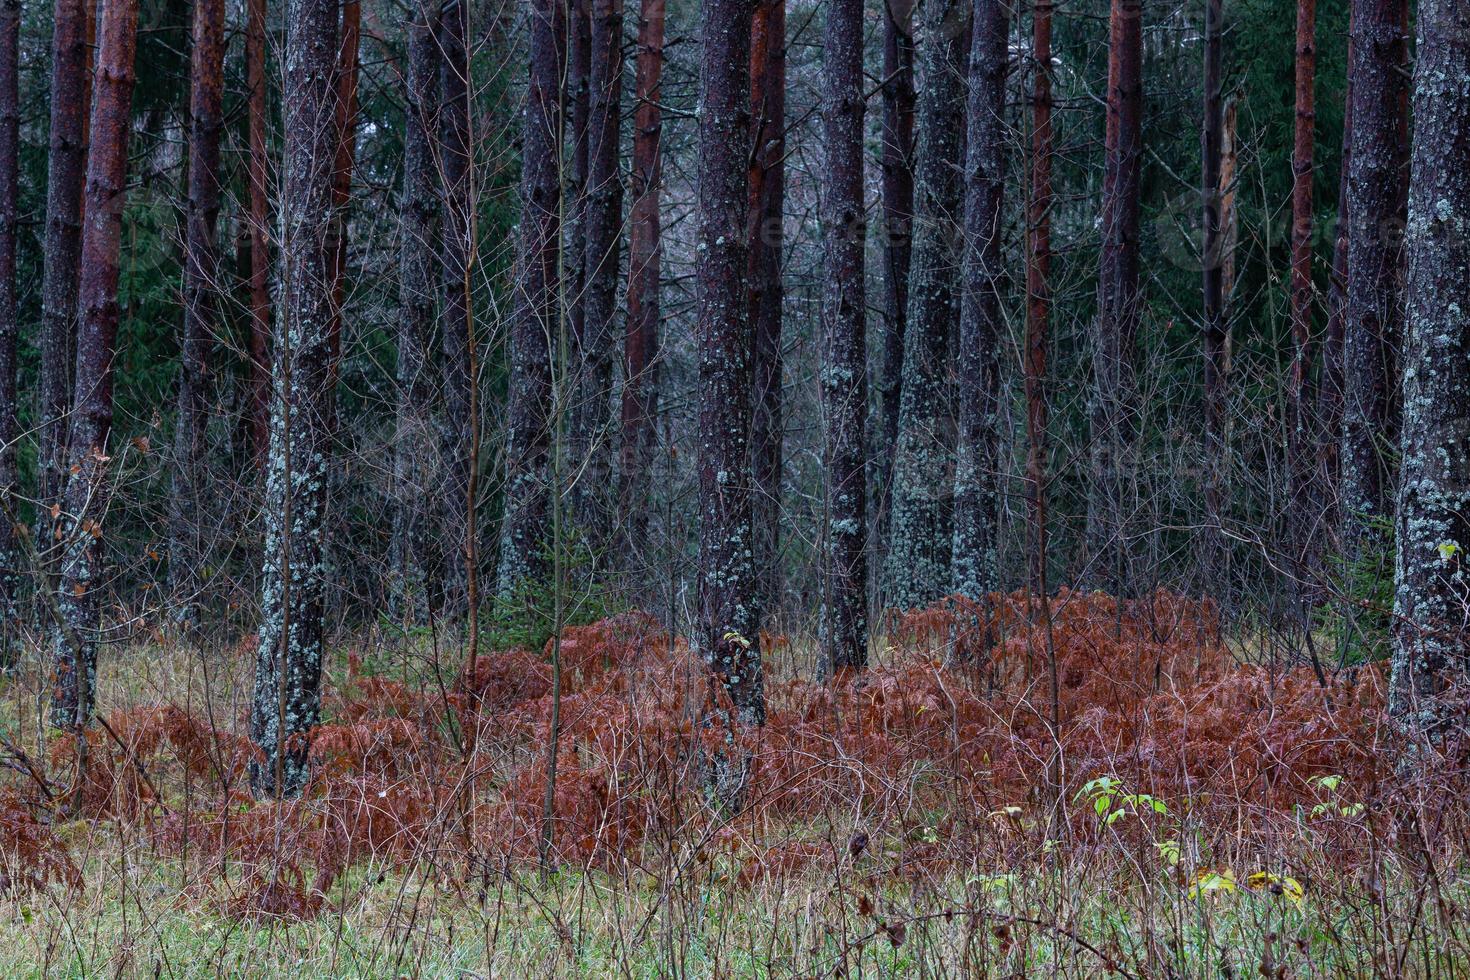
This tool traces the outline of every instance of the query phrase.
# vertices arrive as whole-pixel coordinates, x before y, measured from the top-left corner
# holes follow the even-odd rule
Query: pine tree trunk
[[[752,338],[746,280],[748,251],[745,223],[749,202],[746,164],[750,142],[749,70],[751,46],[752,0],[704,0],[700,16],[701,58],[697,176],[696,328],[699,351],[699,495],[701,515],[696,636],[698,648],[730,698],[736,720],[746,724],[761,724],[765,715],[757,601],[757,574],[753,562],[752,473],[749,454],[752,413]]]
[[[1296,102],[1293,154],[1292,239],[1290,295],[1292,354],[1287,397],[1288,420],[1287,513],[1291,530],[1293,557],[1301,575],[1309,573],[1317,512],[1314,447],[1315,437],[1312,414],[1311,372],[1314,349],[1312,334],[1313,302],[1312,261],[1314,226],[1313,196],[1316,44],[1316,0],[1298,0],[1295,64]]]
[[[747,269],[753,349],[753,390],[751,439],[753,538],[758,623],[777,605],[781,584],[780,533],[784,437],[782,323],[784,292],[782,281],[783,225],[785,170],[786,0],[757,0],[751,27],[751,71],[750,92],[753,148],[750,153]]]
[[[78,299],[78,324],[74,398],[68,442],[70,456],[63,511],[67,536],[57,599],[62,622],[57,629],[51,721],[57,727],[82,729],[90,721],[95,678],[100,578],[102,573],[109,433],[112,421],[113,366],[119,317],[118,294],[122,224],[125,204],[138,11],[137,0],[108,0],[101,17],[97,79],[89,129],[90,139]]]
[[[612,400],[615,323],[620,266],[623,190],[620,162],[621,133],[623,0],[594,0],[592,15],[590,88],[591,106],[588,129],[589,154],[584,249],[572,254],[582,259],[582,279],[585,284],[585,302],[572,421],[571,457],[581,462],[572,498],[579,527],[590,545],[599,552],[608,540],[612,521]]]
[[[1027,467],[1030,526],[1030,582],[1034,590],[1045,594],[1047,577],[1046,446],[1048,408],[1045,390],[1049,333],[1051,244],[1050,233],[1052,194],[1052,62],[1051,47],[1053,0],[1036,0],[1033,10],[1033,78],[1032,99],[1031,192],[1028,209],[1026,342],[1024,356],[1024,391],[1026,403]]]
[[[268,165],[266,141],[267,83],[265,68],[266,0],[247,0],[246,66],[248,94],[248,170],[250,259],[249,278],[250,365],[249,408],[253,449],[257,461],[264,464],[269,446],[270,387],[271,381],[270,341],[271,335],[270,255],[269,238],[271,221],[268,190]]]
[[[1341,526],[1339,483],[1339,459],[1343,412],[1348,239],[1348,211],[1352,121],[1352,79],[1349,71],[1345,103],[1343,143],[1341,154],[1332,269],[1328,300],[1329,310],[1323,342],[1321,372],[1316,392],[1315,423],[1319,440],[1317,446],[1318,486],[1316,492],[1322,509],[1318,517],[1322,525],[1319,546],[1324,554],[1340,553],[1339,531]],[[1353,53],[1350,27],[1347,62],[1352,65]]]
[[[1226,262],[1222,224],[1221,170],[1223,119],[1221,88],[1221,66],[1222,0],[1205,0],[1204,90],[1202,136],[1201,191],[1202,207],[1203,375],[1205,454],[1201,467],[1204,474],[1205,516],[1206,531],[1201,550],[1201,567],[1218,577],[1223,567],[1224,548],[1220,530],[1226,517],[1226,497],[1229,466],[1227,431],[1228,326],[1225,309],[1224,276]]]
[[[16,253],[18,226],[19,128],[19,54],[20,0],[0,0],[0,498],[6,505],[0,509],[0,669],[7,669],[13,664],[18,646],[20,588],[22,581],[17,534],[24,533],[14,523],[18,516],[16,440],[18,430],[17,360],[19,333],[16,287]]]
[[[647,551],[645,537],[648,513],[647,495],[656,439],[655,419],[658,387],[658,330],[660,318],[661,230],[659,207],[662,178],[661,149],[662,114],[659,102],[663,57],[665,0],[642,0],[639,26],[632,161],[627,302],[622,403],[620,512],[626,531],[624,558],[632,568]]]
[[[259,639],[250,732],[263,757],[251,766],[251,785],[258,796],[294,796],[300,793],[308,775],[306,734],[319,721],[324,647],[324,540],[329,472],[333,310],[331,271],[332,182],[337,146],[334,82],[338,47],[338,7],[334,0],[287,0],[284,100],[284,146],[280,203],[281,309],[275,325],[270,434],[264,515],[266,532]]]
[[[1439,735],[1464,718],[1459,708],[1437,701],[1446,684],[1464,673],[1470,652],[1466,596],[1470,591],[1470,411],[1470,391],[1461,378],[1470,355],[1470,326],[1461,307],[1470,291],[1470,170],[1464,164],[1470,153],[1470,23],[1461,4],[1452,0],[1420,0],[1414,83],[1414,140],[1406,238],[1408,311],[1403,348],[1402,471],[1398,502],[1398,549],[1390,709],[1413,734]],[[1370,155],[1391,148],[1370,142],[1380,121],[1362,98],[1362,87],[1354,91],[1354,174],[1366,176],[1393,157],[1358,160],[1359,149]],[[1365,19],[1357,20],[1359,66],[1366,47],[1392,58],[1398,49],[1387,17],[1378,34]],[[1370,69],[1355,80],[1355,86],[1372,87],[1375,79]],[[1359,274],[1356,251],[1350,260],[1354,276]],[[1362,274],[1371,278],[1380,268],[1371,266]]]
[[[1344,413],[1340,462],[1344,552],[1349,559],[1370,558],[1385,542],[1373,525],[1391,516],[1392,478],[1388,463],[1395,446],[1395,348],[1401,327],[1400,292],[1404,266],[1399,230],[1403,227],[1407,191],[1406,150],[1407,145],[1406,0],[1359,0],[1353,4],[1352,139],[1348,208],[1348,280],[1345,334]]]
[[[884,322],[880,388],[879,440],[875,454],[875,486],[880,494],[877,539],[886,541],[887,515],[891,498],[892,461],[897,443],[902,385],[902,371],[910,271],[914,194],[914,46],[912,17],[914,4],[911,0],[887,0],[882,4],[884,20],[883,53],[881,183],[884,236],[883,265],[883,300]]]
[[[903,365],[899,433],[894,455],[889,535],[883,578],[886,604],[902,610],[922,606],[947,593],[951,583],[953,461],[951,419],[946,407],[951,335],[956,324],[957,234],[960,206],[959,163],[964,95],[966,5],[959,0],[941,0],[926,7],[926,46],[922,52],[925,82],[919,100],[914,239]]]
[[[825,165],[821,221],[825,242],[823,317],[823,362],[820,376],[824,433],[824,467],[827,475],[822,617],[820,628],[823,663],[830,671],[863,666],[867,662],[866,463],[864,432],[867,402],[864,258],[866,226],[863,187],[863,25],[860,5],[832,6],[827,15],[824,71]]]
[[[340,43],[335,72],[336,149],[334,161],[332,189],[333,218],[330,228],[330,274],[333,302],[332,338],[334,371],[339,369],[342,353],[342,323],[345,300],[349,212],[356,142],[356,120],[358,108],[358,65],[361,25],[361,6],[359,0],[343,0],[341,7]],[[334,405],[332,425],[336,425]]]
[[[193,623],[204,553],[200,536],[204,525],[200,515],[206,460],[205,432],[209,379],[209,350],[219,331],[217,221],[220,205],[222,106],[225,49],[224,0],[196,0],[194,11],[191,59],[191,124],[189,138],[188,203],[185,249],[183,329],[170,510],[169,585],[178,620]]]
[[[975,600],[1000,588],[998,563],[999,437],[1000,396],[998,346],[1003,328],[1000,299],[1003,275],[1001,242],[1005,179],[1005,89],[1009,43],[1006,5],[1000,0],[975,0],[969,65],[961,303],[957,373],[959,394],[959,437],[954,500],[953,591]]]
[[[580,261],[586,242],[586,218],[590,145],[589,127],[592,111],[591,78],[593,0],[567,0],[566,42],[568,47],[567,82],[565,95],[571,167],[563,248],[569,260],[564,264],[566,307],[571,343],[572,364],[577,364],[584,334],[587,294],[584,264]]]
[[[38,450],[40,475],[37,539],[42,554],[56,554],[65,534],[59,517],[65,480],[73,350],[76,329],[81,233],[81,208],[87,153],[87,100],[90,54],[86,40],[87,0],[56,0],[53,14],[52,63],[48,165],[40,351]]]
[[[474,549],[470,537],[473,522],[468,500],[470,482],[472,425],[469,335],[473,321],[467,278],[474,246],[472,148],[470,141],[471,103],[468,53],[469,5],[462,0],[449,0],[441,9],[439,24],[440,91],[437,159],[443,190],[439,331],[442,351],[444,405],[441,417],[441,456],[444,468],[441,479],[444,602],[447,609],[460,613],[466,609],[468,581],[465,557]],[[517,383],[512,377],[512,398]]]
[[[433,0],[420,0],[409,29],[404,140],[404,174],[400,199],[399,308],[397,347],[397,401],[393,459],[394,517],[390,560],[394,616],[413,624],[427,621],[432,583],[428,549],[431,533],[433,478],[426,446],[431,445],[433,388],[428,374],[429,342],[435,322],[437,289],[436,264],[439,251],[438,173],[432,142],[437,124],[439,50],[436,40],[439,5]]]
[[[557,276],[560,265],[560,132],[559,87],[562,67],[552,0],[535,0],[531,14],[530,84],[523,133],[520,234],[515,304],[510,340],[510,372],[505,455],[506,471],[498,580],[498,591],[505,597],[521,587],[544,582],[549,541],[549,470],[550,438],[548,412],[552,400],[551,343],[565,329],[559,317]]]
[[[1142,14],[1140,0],[1111,0],[1110,41],[1098,293],[1098,315],[1092,353],[1093,378],[1090,411],[1091,476],[1087,516],[1088,569],[1085,578],[1100,583],[1107,591],[1120,596],[1129,592],[1126,483],[1129,477],[1139,408],[1135,393],[1135,345],[1142,304],[1139,282],[1139,195],[1142,155]]]

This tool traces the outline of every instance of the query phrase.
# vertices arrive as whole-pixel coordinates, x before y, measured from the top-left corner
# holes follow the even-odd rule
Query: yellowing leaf
[[[1295,903],[1300,903],[1304,897],[1305,891],[1299,881],[1291,877],[1285,877],[1264,871],[1258,871],[1248,877],[1246,884],[1253,891],[1266,891]]]
[[[1192,900],[1232,893],[1237,890],[1236,880],[1231,869],[1225,868],[1219,870],[1204,868],[1197,873],[1195,882],[1189,890],[1188,897]]]

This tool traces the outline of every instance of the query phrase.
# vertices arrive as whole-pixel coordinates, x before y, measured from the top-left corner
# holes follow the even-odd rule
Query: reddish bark
[[[658,330],[660,318],[661,234],[659,203],[662,178],[661,151],[662,111],[659,103],[663,58],[665,0],[643,0],[640,15],[636,69],[636,94],[630,190],[629,273],[625,335],[624,385],[621,411],[622,423],[620,509],[626,528],[626,555],[632,558],[642,548],[647,516],[646,496],[653,459],[658,381]]]
[[[138,11],[137,0],[108,0],[101,22],[97,80],[89,130],[91,135],[86,184],[86,217],[82,238],[75,387],[69,438],[70,467],[65,493],[66,546],[57,598],[62,618],[56,635],[51,720],[57,727],[85,727],[91,715],[95,679],[99,580],[102,572],[109,433],[112,421],[113,364],[119,315],[118,294],[122,224],[125,201]]]

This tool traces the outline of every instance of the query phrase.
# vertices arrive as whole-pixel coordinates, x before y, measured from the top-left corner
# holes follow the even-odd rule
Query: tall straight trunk
[[[951,498],[954,483],[951,421],[946,407],[951,337],[956,321],[957,226],[960,208],[959,172],[965,64],[965,4],[960,0],[938,0],[927,5],[923,59],[925,83],[919,99],[915,233],[903,363],[900,420],[891,491],[889,538],[883,576],[886,603],[901,610],[920,606],[941,597],[951,585]]]
[[[1329,309],[1323,344],[1321,373],[1317,389],[1314,421],[1319,439],[1317,447],[1318,485],[1316,492],[1322,508],[1320,518],[1323,528],[1319,545],[1325,553],[1338,553],[1340,546],[1338,532],[1341,526],[1340,495],[1338,491],[1340,442],[1338,436],[1342,429],[1344,384],[1346,301],[1348,270],[1348,213],[1352,120],[1352,76],[1348,72],[1343,138],[1338,186],[1338,200],[1334,236],[1333,262],[1328,300]],[[1350,26],[1347,63],[1352,65],[1353,51]]]
[[[138,0],[108,0],[103,11],[99,34],[98,73],[91,115],[79,292],[74,398],[68,444],[70,456],[63,511],[66,543],[58,591],[58,606],[62,621],[56,632],[51,721],[57,727],[83,729],[91,718],[95,675],[100,580],[102,572],[107,488],[108,440],[112,421],[113,365],[120,312],[118,301],[122,223],[125,203],[138,13]]]
[[[431,528],[428,500],[432,498],[432,476],[427,446],[432,444],[432,387],[428,373],[429,345],[436,313],[439,212],[437,169],[432,142],[437,122],[439,51],[436,38],[439,5],[434,0],[420,0],[410,25],[406,79],[403,186],[400,195],[399,310],[397,344],[397,399],[393,455],[394,517],[390,557],[393,613],[405,622],[418,623],[426,621],[433,583],[428,551]]]
[[[267,84],[265,61],[267,0],[247,0],[246,68],[248,93],[248,180],[250,263],[249,272],[249,410],[253,448],[257,461],[264,463],[269,446],[271,305],[270,284],[268,164],[266,142]]]
[[[1450,0],[1419,0],[1413,108],[1415,127],[1406,239],[1408,297],[1402,380],[1402,472],[1398,501],[1398,543],[1390,709],[1413,734],[1440,735],[1464,718],[1460,708],[1437,699],[1450,681],[1463,676],[1470,653],[1470,621],[1463,598],[1470,587],[1470,425],[1470,390],[1460,380],[1470,352],[1470,326],[1461,307],[1470,291],[1470,171],[1463,163],[1470,155],[1470,23],[1461,4]],[[1392,55],[1395,37],[1385,22],[1379,35],[1358,19],[1356,46],[1361,66],[1364,46]],[[1370,143],[1356,134],[1379,124],[1355,87],[1353,166],[1358,173],[1357,151]],[[1354,86],[1374,85],[1371,71],[1356,78]]]
[[[1224,286],[1225,265],[1221,184],[1223,116],[1221,85],[1222,0],[1205,0],[1204,91],[1201,142],[1203,345],[1204,449],[1206,538],[1202,543],[1202,567],[1219,572],[1224,549],[1220,530],[1226,517],[1226,492],[1228,476],[1227,413],[1227,385],[1229,345]]]
[[[662,179],[661,146],[662,116],[660,102],[666,0],[642,0],[639,24],[631,182],[629,245],[629,273],[624,352],[624,383],[621,408],[620,512],[626,530],[624,552],[630,567],[636,567],[644,539],[648,510],[647,495],[656,439],[655,419],[658,383],[658,330],[660,317],[661,235],[659,204]]]
[[[0,498],[6,505],[0,512],[0,668],[7,668],[13,663],[17,646],[15,634],[19,626],[18,601],[22,581],[17,536],[21,531],[14,523],[17,517],[17,464],[15,443],[18,431],[17,359],[19,332],[15,275],[18,222],[19,129],[19,54],[20,0],[0,0]]]
[[[225,47],[225,0],[199,0],[195,4],[192,36],[188,192],[184,279],[184,309],[170,517],[169,576],[172,600],[178,604],[176,613],[182,621],[193,621],[200,567],[204,559],[200,537],[203,526],[199,511],[204,488],[206,411],[209,388],[209,349],[218,328],[218,258],[215,232],[220,205],[222,105]]]
[[[1030,580],[1033,588],[1044,593],[1046,585],[1047,534],[1046,513],[1046,442],[1048,409],[1045,389],[1049,333],[1051,244],[1050,239],[1053,134],[1051,118],[1052,110],[1051,47],[1053,0],[1036,0],[1033,10],[1033,56],[1031,182],[1027,221],[1027,306],[1024,363],[1024,389],[1026,404],[1027,466],[1031,552]]]
[[[332,187],[333,218],[330,228],[330,275],[333,305],[332,338],[334,370],[338,370],[341,358],[343,309],[345,304],[346,274],[349,240],[348,232],[349,210],[355,153],[358,100],[358,67],[361,24],[361,6],[359,0],[343,0],[341,7],[340,42],[335,72],[336,149],[334,156]]]
[[[475,549],[470,537],[475,524],[469,503],[472,425],[472,384],[468,338],[473,325],[468,278],[474,247],[474,191],[472,170],[470,64],[468,51],[469,5],[462,0],[449,0],[441,9],[439,25],[440,77],[437,161],[442,181],[442,230],[440,278],[441,302],[438,325],[442,351],[444,401],[441,419],[441,454],[444,470],[441,481],[444,601],[448,609],[459,611],[466,609],[468,583],[466,556]],[[517,383],[512,378],[512,399]]]
[[[617,293],[620,271],[623,190],[620,157],[622,81],[623,0],[594,0],[592,15],[590,89],[591,107],[588,129],[589,158],[585,215],[585,249],[574,254],[582,259],[585,299],[570,447],[580,466],[573,495],[579,525],[590,544],[599,549],[608,541],[612,520],[612,419],[611,408]]]
[[[71,385],[81,239],[81,207],[86,162],[87,100],[90,52],[87,42],[87,6],[91,0],[54,0],[47,197],[45,218],[38,424],[40,470],[38,540],[44,554],[59,546],[64,532],[59,516],[67,460],[66,443]]]
[[[823,363],[820,375],[824,433],[824,467],[827,475],[824,541],[822,618],[820,628],[823,663],[831,670],[864,666],[867,660],[866,459],[864,432],[867,399],[864,259],[866,226],[863,187],[863,34],[861,5],[851,4],[830,7],[826,25],[824,79],[825,184],[821,218],[825,246],[823,312]]]
[[[1295,122],[1294,126],[1290,298],[1292,357],[1288,386],[1288,515],[1293,537],[1293,558],[1304,574],[1314,542],[1316,471],[1311,385],[1313,296],[1312,270],[1314,219],[1313,199],[1316,43],[1316,0],[1298,0],[1295,63]]]
[[[287,0],[283,103],[285,140],[280,201],[281,308],[275,322],[270,433],[264,514],[266,535],[262,579],[262,605],[250,732],[263,757],[251,766],[251,785],[258,796],[299,795],[308,774],[306,733],[319,721],[324,647],[324,542],[331,445],[332,318],[330,227],[332,219],[332,182],[337,146],[334,69],[338,53],[338,6],[335,0]]]
[[[701,57],[696,220],[699,245],[695,265],[696,330],[699,353],[699,498],[701,515],[696,636],[698,648],[730,698],[736,721],[761,724],[765,715],[757,601],[758,582],[753,560],[752,470],[749,457],[753,391],[750,299],[747,293],[748,247],[745,223],[749,205],[746,161],[750,145],[750,73],[752,0],[704,0],[700,16]]]
[[[998,563],[999,437],[1000,394],[998,346],[1002,330],[1000,293],[1003,275],[1001,241],[1005,180],[1005,92],[1008,52],[1007,6],[1002,0],[974,0],[967,111],[962,288],[957,372],[959,393],[959,435],[954,504],[953,592],[975,599],[1000,588]]]
[[[783,391],[782,316],[784,297],[782,270],[785,167],[786,0],[757,0],[751,27],[750,97],[753,132],[750,159],[747,273],[753,346],[753,390],[751,443],[753,536],[758,623],[777,604],[781,583],[779,548],[783,463]]]
[[[1404,266],[1399,230],[1403,227],[1407,191],[1406,154],[1407,139],[1406,0],[1358,0],[1353,4],[1352,137],[1348,207],[1348,282],[1345,333],[1344,410],[1340,464],[1344,552],[1350,559],[1369,557],[1385,540],[1373,527],[1390,515],[1392,488],[1389,459],[1394,447],[1393,389],[1396,383],[1394,352],[1403,314],[1400,292]]]
[[[560,267],[560,173],[561,119],[558,93],[562,67],[555,20],[555,0],[535,0],[531,14],[530,82],[524,118],[520,232],[515,309],[510,338],[510,372],[505,455],[506,468],[498,582],[501,595],[545,581],[549,535],[549,487],[550,437],[548,411],[552,400],[551,344],[564,328],[559,315],[557,274]]]
[[[898,436],[910,268],[914,195],[913,153],[915,92],[914,73],[913,1],[894,0],[882,4],[884,21],[883,52],[881,182],[884,237],[882,286],[884,319],[882,361],[879,375],[880,395],[879,443],[874,454],[877,467],[875,484],[880,494],[879,543],[886,537],[886,515],[891,495],[892,462]]]
[[[567,79],[565,93],[567,124],[566,137],[570,144],[570,183],[566,205],[564,248],[569,257],[581,257],[586,239],[586,214],[590,142],[589,123],[592,112],[591,77],[593,0],[566,0]],[[573,364],[577,363],[584,330],[587,296],[584,264],[580,261],[569,261],[564,268],[566,311],[571,341]]]
[[[1090,413],[1091,476],[1087,518],[1089,577],[1117,596],[1129,592],[1126,483],[1131,472],[1131,455],[1138,425],[1134,357],[1142,300],[1139,283],[1139,196],[1142,155],[1142,14],[1140,0],[1111,0],[1105,154],[1098,288],[1098,315],[1092,353],[1093,374]]]

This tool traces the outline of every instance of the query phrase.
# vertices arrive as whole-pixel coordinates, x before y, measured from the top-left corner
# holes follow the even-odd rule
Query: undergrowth
[[[872,667],[815,684],[773,658],[766,725],[732,733],[706,725],[717,690],[686,643],[644,613],[627,612],[564,630],[550,869],[540,865],[554,684],[548,646],[493,649],[466,663],[418,638],[346,650],[311,744],[312,779],[300,800],[256,801],[249,797],[240,651],[153,650],[144,669],[123,664],[101,680],[104,723],[87,733],[85,781],[73,783],[77,745],[64,738],[27,750],[41,671],[13,679],[0,814],[1,887],[12,914],[0,937],[5,975],[204,975],[294,970],[299,975],[779,975],[1454,976],[1466,971],[1462,752],[1455,743],[1419,749],[1412,772],[1384,715],[1385,676],[1371,663],[1321,683],[1308,666],[1271,669],[1233,656],[1213,605],[1162,593],[1137,602],[1063,591],[1045,609],[1025,594],[950,600],[892,619]],[[733,740],[749,762],[743,808],[731,813],[707,802],[703,762]],[[792,643],[766,637],[789,660]]]

